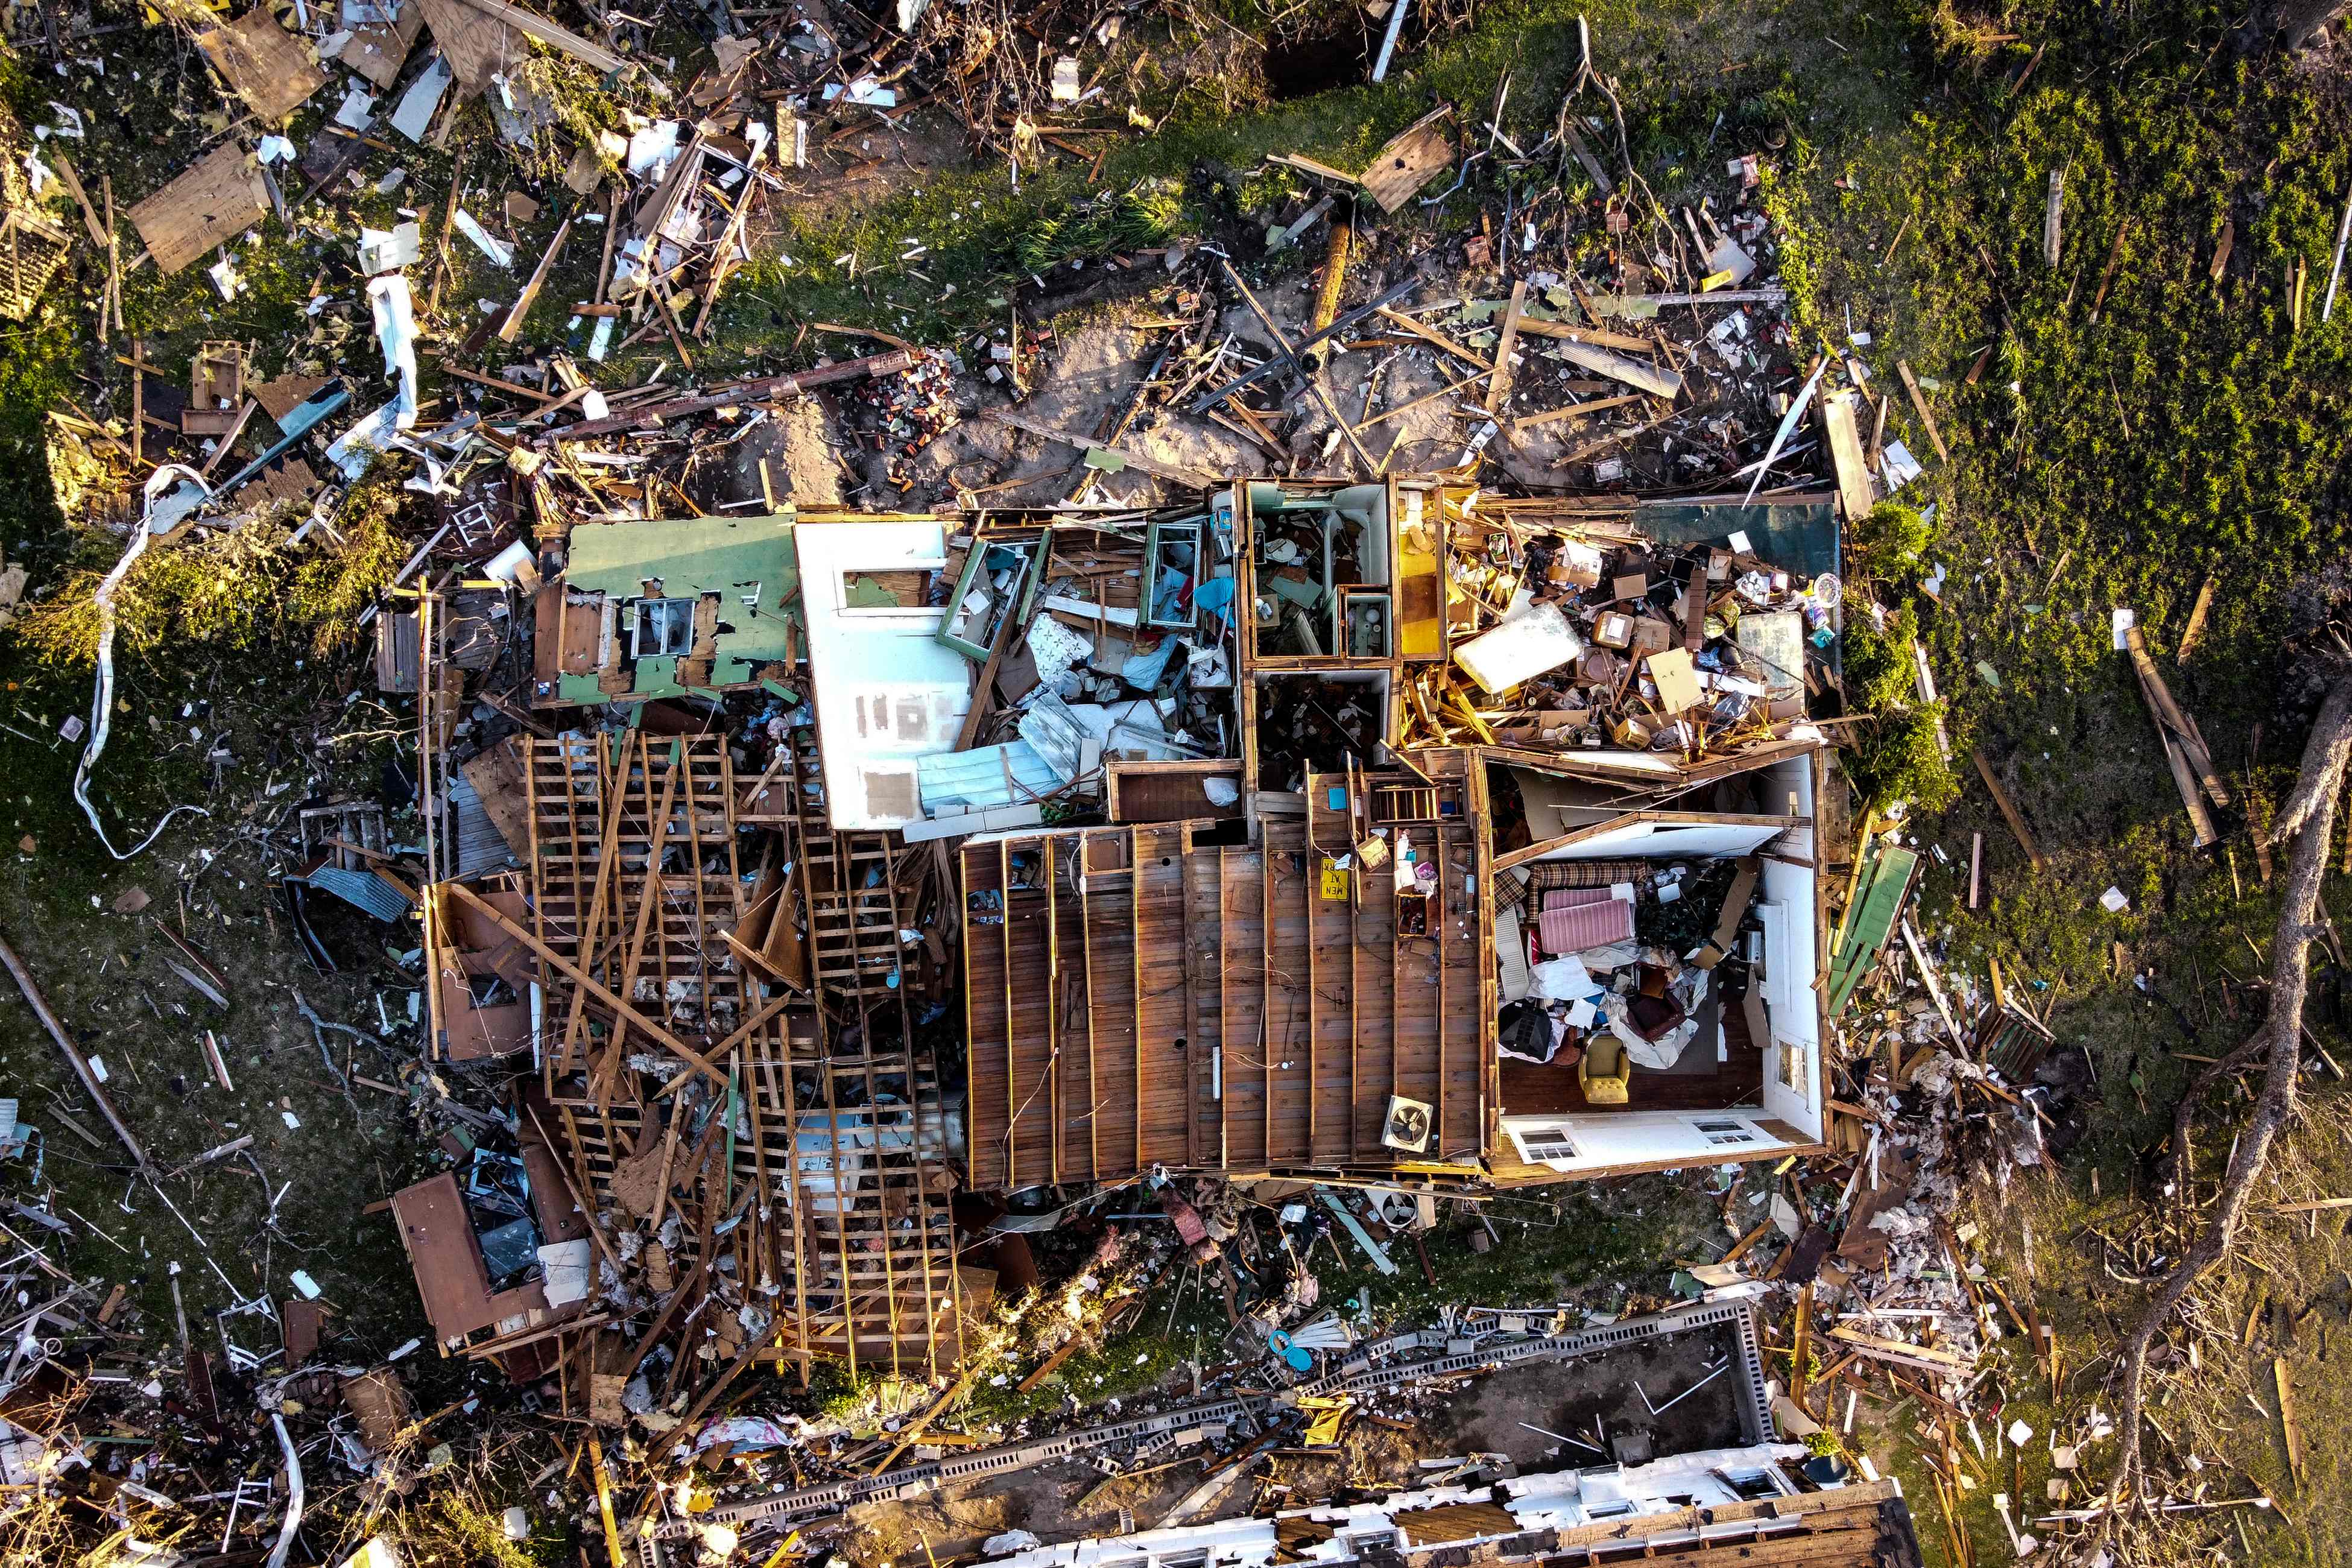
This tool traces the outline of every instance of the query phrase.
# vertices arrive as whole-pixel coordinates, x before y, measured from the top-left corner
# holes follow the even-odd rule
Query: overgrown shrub
[[[1933,815],[1948,807],[1958,795],[1958,779],[1941,754],[1936,726],[1946,711],[1941,701],[1882,715],[1852,731],[1840,763],[1866,808],[1883,811],[1900,801],[1908,803],[1915,812]]]
[[[1129,188],[1097,198],[1063,215],[1039,216],[1015,241],[1015,253],[1024,269],[1041,273],[1063,261],[1162,244],[1176,231],[1182,212],[1178,188],[1172,180],[1148,180]]]
[[[404,543],[392,526],[402,495],[396,465],[381,465],[353,487],[338,524],[345,542],[291,543],[293,529],[285,519],[257,520],[206,539],[152,543],[115,594],[117,659],[152,657],[166,647],[204,647],[224,652],[246,652],[280,637],[305,637],[319,656],[349,647],[360,636],[356,618],[389,582],[404,557]],[[25,605],[9,629],[41,665],[62,670],[84,670],[95,663],[100,627],[95,595],[109,568],[88,564],[72,572],[59,586]]]
[[[1886,616],[1884,630],[1875,627],[1864,607],[1851,605],[1843,634],[1843,674],[1848,710],[1877,715],[1907,703],[1916,689],[1913,647],[1919,635],[1916,609],[1908,604]]]
[[[1869,720],[1849,731],[1842,765],[1867,806],[1882,810],[1902,800],[1924,813],[1938,812],[1957,798],[1959,782],[1943,757],[1936,729],[1946,714],[1944,703],[1917,704],[1914,649],[1919,636],[1916,608],[1908,604],[1886,616],[1883,631],[1856,605],[1844,632],[1843,677],[1848,711]]]
[[[1859,566],[1870,574],[1884,578],[1899,575],[1916,565],[1933,537],[1931,528],[1923,516],[1914,508],[1891,499],[1881,501],[1852,527],[1851,546]]]

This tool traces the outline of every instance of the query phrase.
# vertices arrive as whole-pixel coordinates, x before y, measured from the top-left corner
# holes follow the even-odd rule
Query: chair
[[[1585,1052],[1577,1068],[1580,1089],[1587,1105],[1620,1105],[1629,1103],[1632,1064],[1622,1043],[1608,1033],[1597,1033],[1585,1042]]]

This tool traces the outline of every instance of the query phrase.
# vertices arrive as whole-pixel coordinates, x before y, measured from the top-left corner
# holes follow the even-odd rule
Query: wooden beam
[[[1512,361],[1520,330],[1528,287],[1524,278],[1513,283],[1500,333],[1486,402],[1489,415],[1499,414],[1512,380]]]
[[[2216,805],[2228,808],[2230,797],[2195,726],[2179,708],[2151,656],[2147,653],[2141,629],[2135,625],[2125,631],[2126,647],[2147,697],[2161,725],[2168,728],[2201,785]]]
[[[1591,344],[1644,353],[1654,352],[1654,345],[1644,339],[1562,321],[1528,318],[1518,323],[1519,333]]]
[[[562,220],[554,236],[498,331],[499,341],[512,343],[541,290],[550,268],[567,238],[572,221],[569,216]]]
[[[1141,931],[1142,848],[1139,826],[1129,826],[1128,856],[1129,877],[1129,945],[1133,970],[1131,984],[1132,1030],[1136,1093],[1133,1170],[1146,1171],[1144,1131],[1145,1118],[1144,1110],[1145,1069],[1143,1003],[1145,995]]]
[[[1492,362],[1475,354],[1454,340],[1412,317],[1383,307],[1378,313],[1381,318],[1412,333],[1433,346],[1472,366],[1482,376],[1492,373]]]
[[[1106,445],[1066,431],[1048,423],[1005,409],[991,409],[979,416],[982,420],[1032,434],[1086,451],[1099,450],[1119,459],[1125,466],[1155,478],[1205,489],[1220,481],[1208,472],[1162,461],[1129,448]]]
[[[110,1129],[137,1163],[142,1175],[148,1172],[149,1161],[142,1146],[114,1109],[88,1058],[79,1049],[40,991],[32,974],[5,939],[0,939],[0,965],[6,968],[43,1026],[68,1058],[82,1086],[100,1110]]]
[[[1580,418],[1610,409],[1647,401],[1648,394],[1636,392],[1597,399],[1580,404],[1574,403],[1512,420],[1510,427],[1515,436],[1560,421]]]
[[[1045,1024],[1050,1179],[1056,1184],[1063,1183],[1063,1152],[1065,1114],[1062,1100],[1059,1053],[1060,953],[1058,924],[1059,838],[1051,836],[1040,841],[1045,880],[1045,930],[1046,975],[1042,999]],[[1011,605],[1006,605],[1007,619],[1013,618]],[[1078,854],[1084,853],[1082,837],[1078,842]],[[976,542],[974,549],[986,548]]]
[[[2215,592],[2217,577],[2209,572],[2197,595],[2176,653],[2176,665],[2185,665],[2201,638],[2205,624]]]
[[[1017,1121],[1023,1108],[1018,1090],[1014,997],[1012,972],[1013,940],[1012,919],[1012,889],[1009,858],[1009,840],[999,839],[999,894],[1001,906],[1003,940],[1000,952],[1004,1001],[1004,1052],[1007,1124],[1004,1138],[1005,1180],[1008,1189],[1019,1186],[1017,1173]]]
[[[1898,374],[1911,402],[1940,460],[1949,463],[1948,453],[1925,397],[1906,361],[1897,360]]]
[[[464,5],[509,25],[520,33],[608,75],[623,70],[627,62],[621,57],[530,11],[502,0],[463,0]]]
[[[729,1081],[726,1074],[668,1031],[543,942],[536,935],[514,922],[460,882],[450,881],[437,884],[523,944],[549,964],[581,986],[636,1028],[723,1086]]]
[[[1971,751],[1971,759],[2008,826],[2035,868],[2040,869],[2045,863],[2044,857],[2008,793],[2000,783],[1980,751]]]
[[[1087,1130],[1090,1177],[1098,1181],[1102,1179],[1098,1109],[1101,1102],[1097,1073],[1092,951],[1091,893],[1082,892],[1079,900],[1081,958],[1086,982],[1086,1037],[1088,1103]],[[1081,837],[1079,853],[1083,858],[1087,840]],[[1082,859],[1080,868],[1083,887],[1085,867]]]
[[[740,1026],[709,1053],[714,1062],[724,1063],[731,1053],[757,1031],[799,999],[796,995],[788,994],[767,1001]],[[681,1075],[662,1087],[655,1096],[656,1100],[674,1092],[688,1080]]]

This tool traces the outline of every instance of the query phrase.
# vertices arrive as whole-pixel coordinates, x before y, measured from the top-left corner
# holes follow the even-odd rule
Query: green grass
[[[2308,714],[2292,644],[2299,581],[2346,555],[2341,465],[2352,349],[2345,320],[2318,321],[2338,203],[2352,168],[2340,135],[2341,83],[2236,47],[2236,13],[2196,4],[2118,16],[2032,3],[2007,8],[2000,27],[2022,37],[1979,58],[1935,6],[1905,7],[1916,111],[1876,136],[1819,142],[1776,184],[1774,204],[1797,237],[1784,262],[1814,326],[1842,337],[1845,310],[1877,340],[1865,355],[1886,381],[1898,356],[1924,381],[1954,458],[1925,484],[1939,512],[1926,560],[1949,568],[1940,604],[1917,596],[1911,577],[1879,586],[1918,615],[1957,742],[2009,766],[2011,789],[2051,859],[2032,871],[1964,761],[1961,802],[1913,826],[1962,869],[1928,871],[1916,923],[1946,947],[1947,984],[1984,977],[1993,958],[2053,1017],[2063,1052],[2086,1052],[2098,1076],[2090,1133],[2059,1180],[2028,1205],[1987,1194],[1969,1204],[2012,1282],[2025,1277],[2021,1212],[2033,1213],[2037,1295],[2076,1374],[2056,1403],[2011,1341],[1999,1387],[2036,1432],[2100,1399],[2101,1354],[2141,1297],[2085,1261],[2087,1226],[2121,1233],[2153,1198],[2142,1175],[2200,1056],[2221,1056],[2252,1028],[2259,1001],[2221,1005],[2221,984],[2261,973],[2275,906],[2257,880],[2243,817],[2223,813],[2229,850],[2198,854],[2128,666],[2109,643],[2109,608],[2132,605],[2166,674],[2238,793],[2282,797]],[[2285,1511],[2199,1526],[2189,1538],[2248,1542],[2257,1561],[2329,1561],[2340,1556],[2347,1500],[2340,1479]],[[2269,1430],[2240,1402],[2218,1462],[2278,1484]],[[1925,1473],[1900,1442],[1875,1450],[1906,1481],[1932,1560],[1945,1552]],[[1980,1553],[2002,1537],[1990,1496],[2013,1487],[2006,1463],[1965,1498],[1961,1523]],[[2051,169],[2065,171],[2061,249],[2054,269],[2042,257],[2044,199]],[[2210,574],[2217,589],[2200,648],[2176,664],[2190,604]],[[1990,901],[1972,914],[1963,898],[1970,834],[1984,833]],[[1930,445],[1898,387],[1888,423],[1925,459]],[[2223,1153],[2242,1102],[2215,1106],[2206,1154]],[[2291,321],[2288,275],[2299,258],[2309,279],[2300,330]],[[2027,1465],[2024,1506],[2042,1510],[2047,1464]],[[1870,679],[1870,638],[1854,637],[1847,670]],[[2047,49],[2023,91],[2007,86],[2038,45]],[[2233,252],[2218,283],[2211,264],[2228,218]],[[2132,900],[2120,917],[2095,902],[2110,884]],[[2159,1002],[2129,988],[2135,970],[2147,970]],[[1963,382],[1985,345],[1994,349],[1975,385]],[[2101,1477],[2109,1448],[2091,1449],[2085,1474]]]
[[[1837,79],[1838,92],[1809,100],[1805,93],[1831,87],[1834,52],[1801,36],[1815,11],[1808,0],[1767,8],[1764,17],[1687,0],[1636,6],[1627,1],[1503,0],[1479,8],[1472,27],[1399,63],[1389,79],[1232,113],[1204,113],[1181,101],[1154,136],[1115,143],[1097,174],[1059,156],[1014,180],[1001,167],[935,176],[894,199],[852,212],[787,223],[776,244],[792,263],[760,266],[721,305],[723,342],[744,350],[802,321],[825,320],[941,342],[1001,317],[1010,293],[1031,274],[1108,249],[1096,205],[1143,190],[1173,211],[1158,229],[1224,241],[1243,257],[1255,253],[1255,225],[1284,194],[1307,188],[1302,177],[1262,164],[1271,153],[1300,153],[1342,170],[1360,170],[1387,139],[1441,101],[1456,106],[1456,124],[1475,141],[1506,76],[1510,81],[1500,126],[1524,147],[1548,135],[1577,63],[1577,17],[1589,19],[1596,64],[1619,77],[1635,161],[1662,198],[1721,170],[1710,161],[1718,147],[1749,146],[1802,119],[1800,138],[1854,123],[1883,107],[1880,87]],[[1482,175],[1452,199],[1428,208],[1412,205],[1378,225],[1417,247],[1460,231],[1493,191]],[[1604,100],[1588,90],[1578,111],[1606,114]],[[1786,23],[1769,47],[1757,47],[1772,16]],[[912,272],[896,258],[917,245],[926,248]],[[1121,243],[1147,243],[1154,237],[1129,228]]]

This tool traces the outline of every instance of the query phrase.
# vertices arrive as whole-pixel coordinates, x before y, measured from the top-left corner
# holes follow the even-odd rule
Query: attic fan
[[[1382,1142],[1385,1146],[1405,1152],[1419,1153],[1426,1151],[1433,1127],[1433,1108],[1427,1103],[1391,1095],[1384,1121]]]

